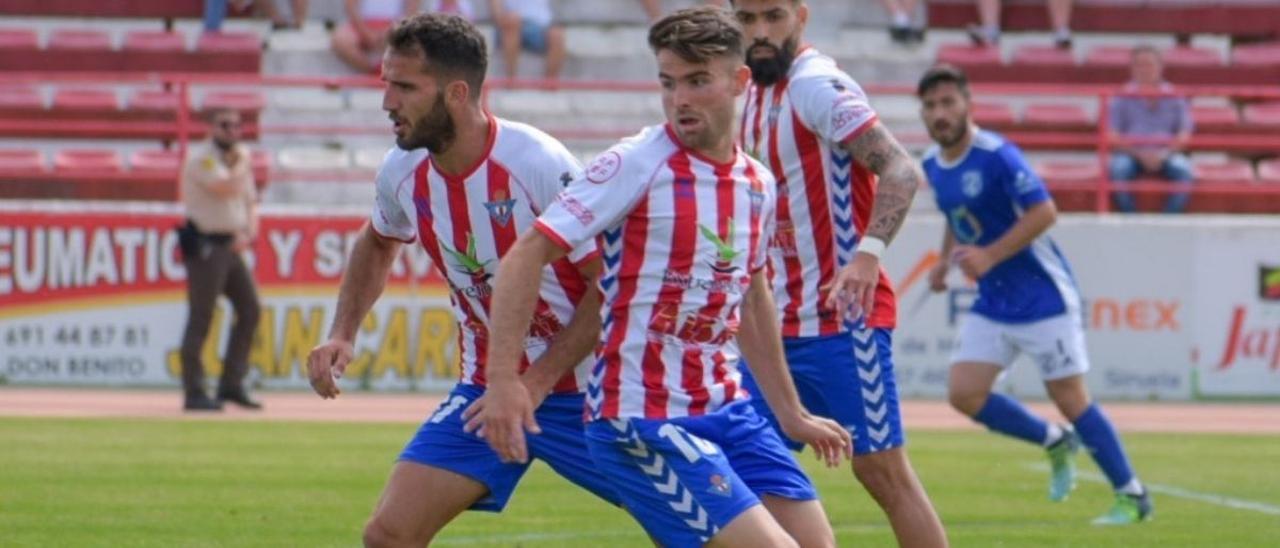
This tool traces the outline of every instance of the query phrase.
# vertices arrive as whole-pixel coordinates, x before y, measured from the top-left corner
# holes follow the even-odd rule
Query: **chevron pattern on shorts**
[[[873,451],[884,449],[892,431],[891,425],[887,419],[889,410],[886,388],[883,382],[884,373],[879,359],[874,330],[860,322],[850,330],[854,344],[854,356],[860,383],[868,441]]]
[[[648,477],[656,490],[666,501],[669,506],[690,529],[697,533],[702,542],[708,542],[718,531],[718,527],[711,523],[707,512],[693,497],[691,491],[681,484],[673,468],[669,466],[662,455],[649,449],[641,439],[631,422],[626,420],[613,419],[609,422],[619,433],[618,439],[624,451],[634,458],[642,472]]]

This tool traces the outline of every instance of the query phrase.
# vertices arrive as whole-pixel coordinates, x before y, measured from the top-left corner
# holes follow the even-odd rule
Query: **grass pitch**
[[[147,420],[6,419],[0,419],[0,546],[354,546],[394,459],[417,425]],[[1083,481],[1067,503],[1048,502],[1042,452],[983,432],[910,432],[911,456],[944,521],[954,546],[1274,546],[1280,529],[1280,439],[1262,436],[1129,434],[1125,437],[1133,461],[1143,480],[1178,494],[1157,494],[1155,520],[1138,526],[1106,529],[1087,524],[1111,503],[1109,488],[1096,481]],[[649,546],[646,536],[623,512],[608,507],[536,464],[503,514],[466,513],[436,540],[438,546]],[[894,539],[881,513],[845,468],[825,471],[806,454],[801,459],[815,477],[842,546],[890,546]],[[1082,454],[1081,472],[1096,475],[1096,467]]]

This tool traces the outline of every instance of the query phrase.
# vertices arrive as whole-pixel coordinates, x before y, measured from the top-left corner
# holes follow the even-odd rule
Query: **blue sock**
[[[1033,414],[1024,406],[1016,400],[1000,393],[992,392],[983,406],[973,418],[990,429],[1038,445],[1043,444],[1048,432],[1048,423],[1043,419]]]
[[[1118,490],[1129,484],[1134,478],[1134,474],[1119,438],[1111,423],[1096,403],[1089,406],[1074,422],[1076,430],[1092,457],[1108,478],[1113,487]]]

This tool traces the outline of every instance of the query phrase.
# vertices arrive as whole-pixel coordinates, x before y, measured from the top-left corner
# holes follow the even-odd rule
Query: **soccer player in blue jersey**
[[[1099,406],[1090,399],[1083,377],[1088,367],[1078,289],[1066,259],[1046,233],[1057,217],[1055,205],[1043,184],[1014,144],[991,132],[976,127],[969,114],[970,96],[966,77],[958,68],[942,65],[928,70],[917,87],[923,121],[936,145],[924,156],[924,171],[934,191],[938,207],[947,218],[940,262],[929,275],[933,291],[946,290],[945,274],[954,265],[978,284],[978,297],[960,327],[958,344],[952,358],[948,390],[951,406],[994,431],[1042,446],[1047,450],[1051,465],[1050,500],[1064,501],[1075,484],[1074,457],[1083,442],[1116,491],[1116,501],[1110,511],[1093,521],[1098,525],[1138,523],[1150,517],[1153,508],[1148,492],[1134,473],[1116,431]],[[1012,397],[991,391],[995,382],[1021,352],[1038,365],[1049,395],[1069,423],[1054,424],[1036,415]]]

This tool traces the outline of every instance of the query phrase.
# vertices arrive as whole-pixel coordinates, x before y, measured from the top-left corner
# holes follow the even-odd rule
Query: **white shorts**
[[[997,322],[978,314],[970,312],[965,317],[960,328],[958,344],[951,357],[952,363],[967,362],[992,363],[1008,369],[1020,353],[1027,354],[1038,366],[1045,382],[1083,374],[1089,370],[1089,364],[1081,315],[1071,312],[1030,323],[1007,323]]]

